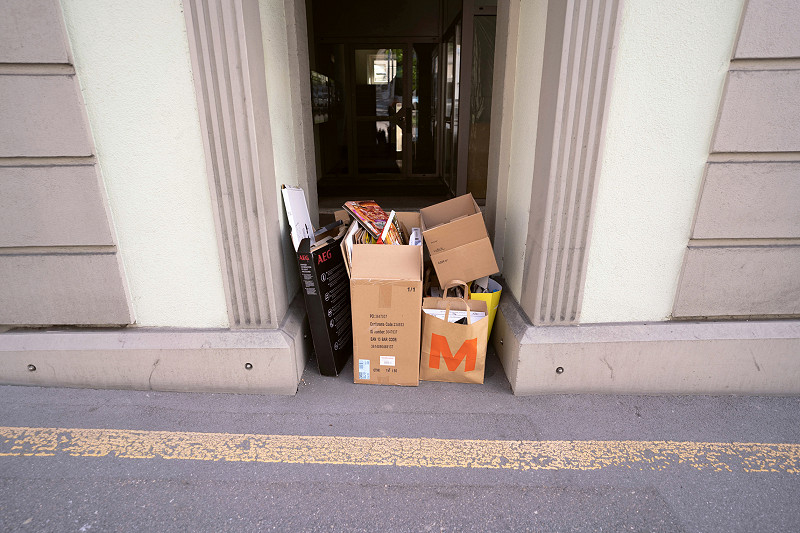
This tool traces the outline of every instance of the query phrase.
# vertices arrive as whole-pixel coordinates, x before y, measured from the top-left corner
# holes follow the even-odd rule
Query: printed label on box
[[[366,359],[359,359],[359,379],[366,380],[370,380],[370,360]]]
[[[395,366],[395,356],[380,356],[380,365],[383,366]]]

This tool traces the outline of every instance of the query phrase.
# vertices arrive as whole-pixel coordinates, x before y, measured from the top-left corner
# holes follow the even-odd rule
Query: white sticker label
[[[380,365],[383,366],[395,366],[395,356],[380,356]]]
[[[359,379],[366,380],[370,380],[370,360],[363,359],[359,359]]]

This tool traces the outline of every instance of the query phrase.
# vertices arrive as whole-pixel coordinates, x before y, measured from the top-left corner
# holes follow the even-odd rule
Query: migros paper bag
[[[464,285],[464,294],[468,294],[465,282],[455,280],[445,285],[445,298],[423,298],[422,346],[420,364],[420,380],[471,383],[483,383],[488,333],[488,313],[486,302],[478,300],[468,300],[463,298],[447,297],[448,290],[458,285]],[[460,317],[463,323],[452,322],[455,316]]]

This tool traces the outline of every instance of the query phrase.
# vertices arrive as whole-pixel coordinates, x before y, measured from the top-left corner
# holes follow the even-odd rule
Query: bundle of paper
[[[463,310],[450,310],[446,320],[451,323],[455,323],[464,320],[466,324],[467,311]],[[424,308],[423,310],[426,314],[437,317],[442,320],[445,320],[446,309],[434,309]],[[487,313],[476,311],[471,311],[471,319],[473,323],[478,321],[485,317]]]

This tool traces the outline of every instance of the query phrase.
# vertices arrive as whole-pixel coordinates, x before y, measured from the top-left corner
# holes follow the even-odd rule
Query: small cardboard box
[[[427,246],[441,286],[453,280],[460,280],[468,283],[482,277],[497,273],[498,268],[480,209],[471,194],[466,194],[420,210],[424,241]]]
[[[343,258],[340,249],[340,243],[346,231],[346,225],[341,225],[336,235],[330,237],[328,241],[319,243],[312,246],[308,237],[301,238],[297,252],[302,289],[306,306],[314,348],[320,373],[327,376],[337,376],[351,356],[352,336],[350,306],[350,294],[348,288],[348,280]]]
[[[354,383],[417,386],[419,382],[419,371],[421,327],[422,281],[422,245],[355,244],[353,248],[350,285],[352,308]],[[397,217],[410,231],[412,227],[419,227],[419,215],[415,213],[397,213]]]

